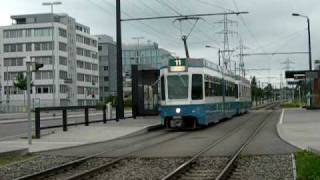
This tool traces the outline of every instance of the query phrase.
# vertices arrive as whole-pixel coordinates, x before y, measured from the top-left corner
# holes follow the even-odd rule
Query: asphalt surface
[[[229,156],[238,148],[255,129],[260,124],[262,120],[266,119],[266,124],[257,135],[244,152],[244,154],[250,155],[263,154],[289,154],[298,150],[294,147],[281,140],[278,136],[276,131],[276,127],[280,114],[279,108],[276,110],[257,110],[241,116],[233,117],[233,118],[211,126],[207,128],[194,131],[177,131],[161,130],[138,135],[111,141],[89,145],[47,152],[43,154],[58,155],[83,156],[104,151],[106,157],[117,157],[137,150],[132,156],[145,157],[180,157],[191,156],[229,132],[237,128],[237,130],[230,136],[211,150],[207,152],[207,155],[214,156]]]
[[[28,130],[28,122],[26,121],[22,121],[24,122],[10,123],[1,123],[0,121],[0,141],[2,140],[6,140],[11,138],[15,138],[18,136],[22,136],[26,134]],[[41,126],[43,127],[57,125],[62,125],[62,117],[61,119],[55,120],[45,120],[41,121]],[[84,116],[82,117],[69,117],[68,120],[69,123],[78,122],[84,122]],[[95,115],[93,116],[89,116],[89,120],[102,120],[102,115]],[[34,127],[34,122],[32,122],[32,123]]]

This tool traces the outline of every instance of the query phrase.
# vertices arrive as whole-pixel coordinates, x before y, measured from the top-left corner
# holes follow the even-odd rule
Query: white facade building
[[[26,72],[26,62],[28,59],[45,65],[40,71],[33,73],[32,100],[34,106],[47,106],[92,105],[99,101],[99,68],[97,38],[90,34],[90,28],[76,22],[75,19],[65,14],[32,14],[30,15],[20,15],[11,17],[14,22],[11,26],[0,27],[0,62],[1,92],[2,106],[9,105],[15,106],[24,104],[25,97],[24,92],[14,87],[13,84],[18,74]]]

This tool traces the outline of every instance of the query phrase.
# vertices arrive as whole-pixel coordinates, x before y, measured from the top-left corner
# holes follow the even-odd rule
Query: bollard
[[[38,139],[40,139],[41,134],[40,129],[40,110],[39,108],[35,108],[35,137]]]
[[[89,126],[89,118],[88,109],[89,108],[85,107],[85,126]]]
[[[107,106],[108,115],[108,119],[111,120],[112,118],[112,108],[111,103],[108,103]]]
[[[64,108],[62,112],[63,114],[63,131],[67,131],[67,110],[65,109]]]
[[[106,105],[103,105],[103,122],[105,125],[107,121],[106,116]]]

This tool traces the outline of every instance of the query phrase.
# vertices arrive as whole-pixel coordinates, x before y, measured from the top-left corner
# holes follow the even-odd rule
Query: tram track
[[[151,143],[150,145],[144,146],[138,149],[116,158],[112,158],[104,157],[103,158],[104,154],[110,153],[110,150],[101,152],[68,162],[59,166],[54,167],[43,171],[28,175],[21,177],[15,179],[17,180],[22,180],[53,179],[57,179],[58,176],[60,180],[61,179],[81,179],[90,175],[96,172],[104,169],[111,168],[115,165],[128,158],[133,154],[142,150],[156,146],[162,143],[168,142],[176,139],[191,132],[183,132],[178,134],[171,137],[171,133],[166,132],[161,135],[166,135],[170,137],[164,138],[165,139],[155,143]],[[145,139],[145,141],[152,141],[156,137],[149,137],[151,138]],[[87,163],[90,166],[86,166]],[[80,171],[79,173],[79,169],[83,169]],[[123,148],[127,146],[126,144]],[[87,169],[82,168],[86,167]]]
[[[138,153],[138,152],[158,145],[164,143],[180,138],[180,137],[188,135],[191,131],[185,132],[177,132],[180,134],[172,136],[172,133],[169,133],[165,131],[159,135],[164,139],[155,143],[152,143],[146,146],[139,147],[139,148],[118,157],[113,158],[107,157],[102,157],[106,154],[110,152],[110,150],[101,152],[91,155],[83,157],[49,169],[39,172],[21,177],[16,178],[20,180],[33,179],[31,180],[38,179],[70,179],[68,180],[75,179],[89,179],[98,175],[104,172],[109,171],[116,169],[120,166],[126,165],[123,163],[127,159],[133,157],[133,154]],[[229,133],[215,141],[214,146],[213,144],[211,148],[223,141],[224,136],[229,136],[237,129],[241,129],[239,128],[243,126],[239,126]],[[152,136],[143,140],[147,141],[153,141],[156,136]],[[254,116],[251,116],[245,124],[251,120],[249,119],[255,118]],[[162,137],[167,135],[168,137],[164,138]],[[129,145],[126,145],[121,148],[124,148]],[[205,151],[199,153],[199,157],[200,155]],[[267,109],[269,107],[263,107]],[[193,159],[191,162],[195,160]],[[131,143],[134,144],[134,142]]]
[[[230,158],[224,159],[219,157],[217,161],[217,157],[204,157],[204,154],[218,145],[231,136],[239,130],[245,127],[246,123],[233,129],[224,135],[214,142],[210,144],[206,147],[194,155],[188,160],[170,173],[163,177],[162,180],[181,179],[188,180],[209,179],[213,179],[220,180],[227,179],[232,173],[236,165],[241,153],[245,148],[254,138],[264,126],[266,124],[266,120],[275,112],[271,111],[261,118],[262,120],[260,121],[255,129],[249,136],[241,145]],[[212,166],[209,168],[205,168],[200,164],[203,164],[201,158],[204,158],[205,161],[214,162],[215,166],[212,170]],[[277,105],[272,104],[262,108],[268,110],[274,110]]]

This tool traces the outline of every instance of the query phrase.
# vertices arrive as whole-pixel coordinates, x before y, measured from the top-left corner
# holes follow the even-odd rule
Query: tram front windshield
[[[168,90],[168,98],[171,99],[188,99],[188,75],[170,75],[172,76],[167,76]]]

